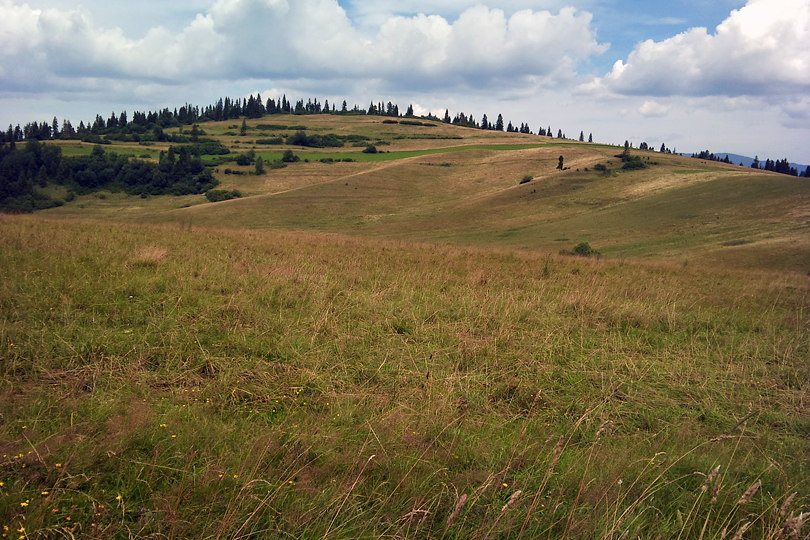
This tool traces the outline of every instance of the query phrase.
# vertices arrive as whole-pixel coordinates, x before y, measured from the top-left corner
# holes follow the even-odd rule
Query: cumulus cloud
[[[670,108],[655,101],[648,100],[643,103],[639,109],[640,114],[645,117],[661,117],[666,116],[669,112]]]
[[[805,0],[749,0],[746,6],[735,11],[710,34],[706,28],[694,28],[666,40],[657,42],[648,40],[637,45],[626,61],[618,60],[610,73],[598,82],[613,91],[622,94],[660,96],[677,95],[695,96],[702,95],[720,95],[733,96],[750,95],[797,94],[810,92],[810,57],[807,53],[810,48],[810,4]]]
[[[89,13],[80,9],[37,9],[8,0],[0,0],[0,74],[5,82],[0,83],[0,90],[16,87],[34,91],[42,85],[66,84],[81,78],[131,79],[169,83],[206,79],[300,79],[326,80],[345,77],[393,79],[400,83],[440,87],[489,85],[500,80],[507,86],[515,79],[540,84],[573,76],[579,63],[603,51],[591,26],[591,14],[566,7],[555,14],[548,11],[519,10],[508,17],[504,11],[479,5],[467,9],[454,21],[437,15],[391,16],[371,35],[360,30],[336,0],[218,0],[204,13],[199,14],[178,33],[157,26],[138,39],[126,36],[121,29],[97,27]]]

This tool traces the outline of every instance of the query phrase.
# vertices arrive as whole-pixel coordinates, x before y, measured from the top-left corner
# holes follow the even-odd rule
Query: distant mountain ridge
[[[728,155],[729,159],[733,164],[737,165],[741,164],[746,167],[750,167],[754,160],[754,157],[745,156],[732,153],[722,152],[715,152],[715,155],[722,158]],[[796,169],[801,175],[809,165],[806,164],[792,163],[791,161],[790,166]],[[769,156],[759,158],[760,164],[763,164]],[[775,158],[771,157],[771,159],[778,159],[780,158]]]

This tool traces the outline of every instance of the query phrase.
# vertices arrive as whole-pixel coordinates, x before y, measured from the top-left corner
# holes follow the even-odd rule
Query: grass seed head
[[[762,482],[759,479],[747,489],[736,504],[741,505],[749,503],[758,490],[761,486]]]
[[[448,518],[447,523],[447,527],[457,518],[467,501],[468,497],[466,494],[462,494],[461,496],[457,497],[454,510]]]
[[[504,512],[515,504],[520,497],[524,491],[516,490],[510,497],[506,504],[502,507],[501,512]]]

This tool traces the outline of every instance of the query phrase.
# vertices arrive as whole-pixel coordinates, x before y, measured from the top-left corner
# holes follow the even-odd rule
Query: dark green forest
[[[68,193],[67,199],[102,189],[144,196],[197,194],[205,192],[218,184],[209,170],[203,167],[198,150],[192,146],[170,147],[168,152],[162,152],[158,164],[105,152],[102,146],[95,146],[89,156],[64,157],[59,146],[43,144],[36,139],[31,139],[22,144],[13,142],[0,145],[0,210],[10,212],[29,212],[61,205],[65,202],[47,195],[41,189],[52,183],[64,186]]]

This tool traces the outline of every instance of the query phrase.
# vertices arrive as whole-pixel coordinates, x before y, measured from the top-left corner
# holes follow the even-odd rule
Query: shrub
[[[598,257],[602,254],[598,251],[593,249],[588,242],[582,242],[576,245],[572,251],[561,250],[560,253],[562,255],[571,255],[585,257],[590,257],[594,256]]]
[[[241,166],[245,166],[250,165],[254,162],[254,157],[249,154],[240,154],[236,159],[236,163]]]
[[[237,190],[222,190],[212,189],[205,192],[205,196],[209,202],[218,202],[242,197],[242,193]]]
[[[646,168],[646,164],[637,156],[633,156],[633,157],[625,161],[621,169],[629,170],[633,170]]]
[[[377,147],[373,145],[369,145],[361,152],[369,154],[374,154],[378,153]]]
[[[525,175],[520,181],[519,184],[525,184],[530,182],[533,180],[533,176],[529,175]]]
[[[287,163],[292,163],[300,161],[300,157],[296,155],[293,151],[288,149],[284,153],[282,157],[282,162]]]

